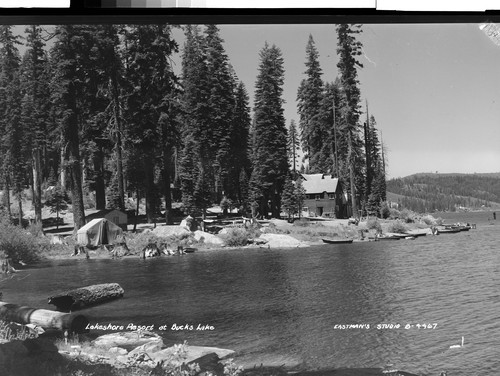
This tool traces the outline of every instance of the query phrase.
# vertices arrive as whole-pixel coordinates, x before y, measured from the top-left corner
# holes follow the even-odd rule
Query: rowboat
[[[400,236],[392,235],[380,235],[375,237],[375,241],[395,240],[400,240],[401,238]]]
[[[324,243],[331,244],[348,244],[353,242],[353,239],[336,239],[326,238],[322,238],[322,240]]]
[[[437,234],[455,233],[461,232],[462,231],[458,228],[445,228],[443,229],[437,229]]]

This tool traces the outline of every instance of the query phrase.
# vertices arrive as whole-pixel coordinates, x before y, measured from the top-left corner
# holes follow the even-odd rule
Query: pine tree
[[[275,46],[270,46],[266,43],[264,47],[260,52],[260,61],[255,93],[254,107],[255,119],[253,148],[254,152],[252,164],[253,168],[250,183],[251,194],[254,205],[259,205],[260,215],[266,215],[270,209],[273,217],[279,217],[280,211],[280,197],[288,171],[288,165],[286,149],[286,139],[287,133],[282,106],[284,102],[282,98],[284,75],[283,60],[281,50]]]
[[[213,139],[200,140],[200,142],[207,142],[210,146],[210,155],[215,156],[213,163],[214,185],[216,192],[216,200],[219,201],[222,196],[222,191],[226,195],[231,189],[230,173],[232,158],[231,151],[233,112],[235,109],[235,95],[236,83],[228,59],[223,46],[223,41],[219,34],[219,30],[216,25],[211,24],[206,26],[204,47],[206,50],[207,83],[209,92],[208,105],[211,109],[211,113],[208,119],[208,125],[211,129],[213,133]],[[233,196],[234,189],[229,193]]]
[[[297,174],[297,159],[299,151],[300,145],[299,137],[298,137],[296,125],[294,120],[291,120],[290,126],[288,131],[287,140],[287,146],[288,158],[291,163],[293,176]]]
[[[27,49],[23,58],[21,69],[22,74],[21,81],[21,85],[23,97],[22,104],[22,121],[26,129],[29,129],[26,135],[29,152],[31,156],[31,167],[33,204],[35,213],[35,223],[41,223],[42,219],[41,185],[44,177],[42,167],[42,150],[46,149],[48,141],[50,102],[48,67],[48,60],[46,52],[44,50],[45,43],[42,37],[42,30],[39,26],[31,25],[25,29],[27,36]]]
[[[294,192],[297,208],[297,213],[299,214],[299,218],[301,218],[302,209],[304,202],[306,198],[306,192],[304,187],[303,186],[302,177],[298,176],[295,181],[295,187]]]
[[[62,211],[67,209],[68,207],[69,198],[66,192],[59,183],[54,188],[49,194],[49,196],[45,202],[45,206],[49,207],[51,213],[56,213],[56,229],[60,228],[59,227],[59,213]]]
[[[287,176],[284,184],[283,191],[281,197],[281,208],[287,215],[289,220],[293,217],[297,210],[297,204],[295,196],[295,186],[293,181],[290,176]]]
[[[227,191],[227,195],[235,201],[239,201],[240,205],[245,206],[248,198],[248,177],[251,168],[250,161],[250,150],[249,139],[251,122],[249,100],[244,84],[241,81],[236,88],[235,99],[235,106],[233,112],[231,135],[231,140],[229,162],[229,182]]]
[[[70,173],[73,212],[75,231],[85,225],[85,218],[82,185],[82,173],[80,153],[80,140],[79,133],[80,129],[78,100],[84,97],[83,81],[85,83],[85,68],[90,68],[82,65],[82,57],[89,53],[84,42],[85,26],[62,25],[56,28],[57,39],[52,49],[52,56],[54,60],[55,70],[52,85],[52,90],[59,126],[64,142],[61,150],[67,150],[66,162]],[[61,169],[67,166],[62,165]]]
[[[302,81],[298,90],[297,98],[298,104],[298,113],[300,117],[299,124],[301,132],[302,144],[302,148],[305,152],[306,156],[309,160],[309,166],[312,172],[324,173],[319,165],[319,156],[327,133],[324,128],[324,124],[319,120],[320,107],[323,97],[323,82],[321,78],[322,72],[319,63],[319,54],[316,48],[312,35],[310,35],[306,49],[306,53],[307,59],[305,64],[307,68],[305,72],[307,77]]]
[[[155,221],[155,213],[158,207],[158,191],[156,183],[156,167],[162,169],[164,194],[167,208],[166,213],[167,221],[170,221],[170,181],[169,168],[163,168],[166,163],[171,163],[171,157],[166,152],[164,148],[172,148],[171,141],[172,137],[173,117],[171,113],[171,102],[175,99],[172,97],[175,86],[175,77],[172,72],[168,57],[177,49],[177,44],[172,40],[170,27],[166,25],[138,25],[130,28],[126,34],[127,48],[127,71],[126,75],[128,90],[126,103],[128,123],[127,134],[127,143],[138,151],[139,160],[133,161],[143,166],[145,179],[144,183],[146,203],[146,213],[149,224]],[[156,154],[163,156],[161,166],[157,162]]]
[[[199,192],[204,191],[210,192],[215,191],[213,179],[208,179],[207,174],[211,172],[213,156],[211,142],[215,142],[214,129],[209,126],[211,111],[209,104],[210,88],[208,84],[205,41],[201,35],[198,27],[188,25],[185,29],[186,40],[184,46],[182,58],[182,84],[183,88],[182,103],[183,117],[182,135],[183,143],[180,153],[179,174],[181,182],[183,201],[186,213],[193,213],[197,211],[204,213],[204,208],[196,205],[206,206],[210,202],[211,193],[200,202]],[[197,176],[203,171],[204,177]]]
[[[359,135],[360,127],[359,123],[360,111],[360,92],[357,72],[357,68],[363,68],[362,64],[357,60],[357,56],[361,55],[362,43],[356,40],[355,36],[361,32],[360,25],[339,24],[336,27],[338,37],[337,52],[339,59],[337,66],[339,70],[343,94],[345,98],[345,103],[342,111],[345,122],[345,127],[344,131],[347,137],[348,150],[346,164],[348,164],[350,185],[350,190],[353,214],[354,216],[358,216],[358,198],[356,186],[361,192],[364,185],[364,177],[363,173],[364,159],[362,153],[362,142]]]
[[[23,180],[23,175],[25,168],[23,137],[23,132],[20,119],[20,110],[19,105],[21,101],[19,74],[20,59],[18,50],[16,45],[20,44],[18,37],[13,35],[11,26],[5,25],[0,25],[0,89],[0,132],[0,142],[2,161],[1,170],[4,182],[4,193],[9,217],[11,217],[10,198],[10,190],[11,186],[18,199],[19,207],[20,225],[22,218],[22,211],[21,196]]]

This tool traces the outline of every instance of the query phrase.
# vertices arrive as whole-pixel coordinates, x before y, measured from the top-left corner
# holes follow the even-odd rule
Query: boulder
[[[260,235],[259,239],[267,241],[266,245],[271,248],[288,248],[305,247],[309,246],[307,244],[298,240],[291,236],[283,234],[273,234],[268,233]]]
[[[154,333],[146,331],[136,332],[138,331],[131,331],[129,332],[120,332],[103,335],[95,339],[92,343],[93,345],[106,348],[117,347],[136,348],[139,346],[149,343],[155,343],[160,345],[160,347],[164,346],[162,338],[158,335]]]
[[[112,347],[108,350],[109,352],[109,353],[121,355],[126,355],[128,351],[120,347]]]
[[[214,359],[213,355],[206,357],[204,356],[211,354],[215,354],[219,360],[227,357],[235,353],[233,350],[223,349],[214,347],[194,346],[189,345],[185,345],[184,348],[186,351],[186,357],[182,362],[186,364],[193,363],[198,363],[198,360],[205,362],[210,362]],[[178,347],[177,346],[173,346],[168,348],[155,352],[148,354],[155,363],[161,362],[163,360],[170,360]]]
[[[142,353],[148,353],[149,355],[153,353],[157,352],[161,350],[163,346],[163,341],[159,342],[155,341],[152,341],[139,346],[135,348],[131,351],[128,354],[129,357],[133,357],[137,356]]]
[[[224,246],[224,242],[221,238],[216,235],[211,234],[209,233],[198,230],[194,232],[194,236],[195,240],[199,242],[203,241],[204,244],[206,244],[218,246]]]
[[[173,225],[165,225],[163,226],[158,226],[151,232],[154,234],[159,237],[168,237],[175,236],[180,237],[191,234],[191,233],[187,228],[183,226]]]

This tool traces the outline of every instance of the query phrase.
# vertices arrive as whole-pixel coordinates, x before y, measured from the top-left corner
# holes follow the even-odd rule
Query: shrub
[[[394,208],[390,208],[389,211],[390,211],[390,215],[389,218],[394,219],[400,218],[401,214],[400,211]]]
[[[427,215],[422,217],[422,221],[427,225],[432,226],[432,225],[436,225],[437,223],[436,219],[431,215]]]
[[[306,227],[310,225],[310,221],[306,219],[300,219],[293,222],[294,227],[295,226],[304,227]]]
[[[141,232],[133,234],[126,234],[126,241],[127,245],[131,252],[131,254],[139,254],[148,244],[153,243],[161,243],[166,241],[164,239],[157,236],[149,231],[144,231],[146,232]]]
[[[408,230],[407,226],[400,220],[396,220],[396,221],[392,223],[389,227],[388,231],[390,232],[397,233],[406,233]]]
[[[380,214],[383,219],[386,219],[390,217],[391,213],[390,209],[386,201],[382,202],[380,209]]]
[[[249,235],[248,231],[244,228],[230,228],[226,233],[221,236],[227,246],[232,247],[243,246],[247,244],[248,244]]]
[[[0,217],[0,250],[4,252],[6,257],[10,258],[14,262],[18,262],[21,260],[27,263],[32,263],[40,259],[40,254],[49,247],[49,240],[44,237],[38,237],[30,232],[18,226],[13,225],[6,217]]]
[[[377,231],[378,232],[382,232],[382,227],[380,223],[377,218],[369,218],[367,221],[366,225],[368,229],[372,229]]]
[[[13,323],[9,323],[0,319],[0,339],[9,341],[16,340],[22,340],[36,338],[38,337],[38,332],[23,325]]]
[[[414,221],[415,213],[407,209],[403,209],[400,213],[400,218],[406,222],[407,223],[413,223]]]

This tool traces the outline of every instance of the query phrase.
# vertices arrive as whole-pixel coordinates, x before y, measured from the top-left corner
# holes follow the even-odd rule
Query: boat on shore
[[[378,235],[380,236],[376,236],[374,240],[377,241],[395,240],[399,240],[407,235],[402,236],[396,235]]]
[[[326,238],[322,238],[322,240],[324,243],[331,244],[348,244],[353,242],[353,239],[338,239]]]
[[[444,227],[446,228],[437,228],[436,230],[438,235],[439,234],[456,233],[461,232],[462,230],[458,228],[451,228],[453,227],[448,228]]]

